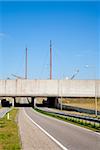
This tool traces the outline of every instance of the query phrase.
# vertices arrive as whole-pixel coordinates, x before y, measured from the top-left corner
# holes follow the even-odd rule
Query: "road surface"
[[[20,108],[19,110],[18,117],[18,121],[19,131],[21,139],[22,150],[63,150],[54,142],[34,124],[33,124],[31,120],[30,122],[30,119],[26,116],[24,111],[23,108]]]
[[[11,108],[1,108],[0,111],[0,118],[3,118],[6,114],[7,112],[11,110]]]
[[[79,127],[75,125],[71,125],[70,123],[65,123],[67,122],[62,121],[49,117],[42,115],[39,113],[35,111],[31,108],[24,108],[25,112],[31,119],[32,120],[37,124],[43,128],[41,129],[43,129],[53,137],[65,147],[69,150],[100,150],[100,133],[96,133],[92,131]],[[53,150],[53,146],[52,149]]]

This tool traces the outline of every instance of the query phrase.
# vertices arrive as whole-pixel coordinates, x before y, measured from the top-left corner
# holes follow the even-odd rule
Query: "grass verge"
[[[20,150],[21,148],[20,140],[18,131],[18,127],[16,121],[16,117],[18,110],[19,109],[14,109],[9,112],[10,116],[10,118],[11,119],[7,120],[7,115],[1,119],[0,120],[0,150]]]
[[[90,123],[90,122],[79,119],[73,117],[69,117],[56,114],[47,112],[39,109],[37,108],[35,108],[36,112],[37,110],[38,112],[48,116],[53,117],[57,119],[65,121],[79,126],[84,127],[97,132],[100,132],[100,124],[92,123]]]
[[[95,107],[95,98],[62,98],[62,102],[64,105],[68,105],[72,106],[77,107],[88,109],[93,109],[94,111]],[[99,112],[100,110],[100,98],[97,98],[97,105],[98,107],[97,108]]]

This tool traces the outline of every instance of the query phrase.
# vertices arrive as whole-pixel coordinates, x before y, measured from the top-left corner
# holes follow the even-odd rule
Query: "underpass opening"
[[[32,98],[30,97],[1,97],[0,100],[0,105],[3,107],[12,107],[10,106],[17,107],[34,107],[34,102]]]
[[[33,105],[33,101],[31,99],[33,98],[29,97],[14,97],[14,107],[32,107]]]
[[[50,107],[54,108],[57,107],[58,103],[58,97],[48,97],[47,100],[47,106]]]

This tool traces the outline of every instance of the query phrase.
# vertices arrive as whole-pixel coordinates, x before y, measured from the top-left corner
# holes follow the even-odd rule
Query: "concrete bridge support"
[[[36,98],[35,97],[31,97],[31,106],[34,107],[36,106]]]
[[[50,107],[54,107],[52,108],[57,107],[58,103],[58,97],[48,97],[47,100],[47,106]]]
[[[12,98],[12,105],[14,108],[14,98]]]
[[[20,102],[18,98],[17,97],[13,97],[13,101],[12,106],[17,107],[19,106]]]
[[[14,100],[13,105],[15,108],[17,106],[16,99],[16,97],[13,97]]]

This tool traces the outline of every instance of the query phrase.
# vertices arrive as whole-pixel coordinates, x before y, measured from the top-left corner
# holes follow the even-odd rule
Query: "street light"
[[[60,105],[60,109],[62,112],[62,79],[61,81],[61,96]]]
[[[85,65],[85,68],[93,68],[94,72],[94,90],[95,94],[94,92],[95,102],[95,115],[97,118],[98,113],[97,115],[98,111],[97,113],[97,89],[96,76],[96,70],[95,66],[93,66]]]
[[[65,80],[73,80],[79,72],[79,69],[76,69],[75,73],[69,78],[70,77],[66,77]],[[62,106],[62,83],[61,85],[61,94],[60,107],[61,111],[63,109]]]
[[[66,76],[65,79],[68,80],[73,80],[79,72],[79,69],[76,69],[76,70],[72,76],[70,77]]]

